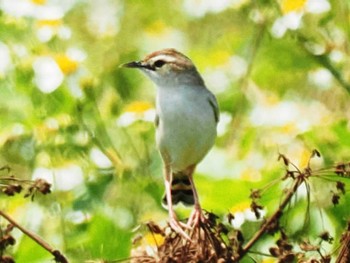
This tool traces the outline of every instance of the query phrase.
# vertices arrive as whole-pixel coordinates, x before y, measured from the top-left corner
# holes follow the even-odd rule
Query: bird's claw
[[[189,241],[191,241],[190,237],[189,236],[185,231],[184,228],[187,229],[189,229],[189,227],[185,224],[173,218],[169,220],[169,223],[170,227],[177,233],[184,238]]]
[[[194,209],[189,218],[186,225],[187,225],[188,228],[192,229],[198,226],[199,226],[200,222],[204,222],[203,223],[207,220],[206,219],[203,214],[201,209]]]

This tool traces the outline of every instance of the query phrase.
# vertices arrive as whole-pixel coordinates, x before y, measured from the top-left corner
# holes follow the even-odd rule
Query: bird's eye
[[[158,60],[154,62],[154,66],[158,68],[162,67],[166,62],[162,60]]]

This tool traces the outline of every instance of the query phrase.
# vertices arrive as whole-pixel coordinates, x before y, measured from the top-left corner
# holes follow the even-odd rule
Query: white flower
[[[270,104],[256,104],[252,111],[250,115],[250,120],[253,125],[258,126],[268,126],[281,127],[291,125],[294,127],[295,131],[299,133],[309,130],[312,126],[322,124],[329,115],[328,111],[323,104],[318,102],[304,103],[300,103],[289,101],[281,101],[281,102]]]
[[[23,0],[2,0],[0,3],[0,9],[6,13],[12,16],[17,17],[33,17],[33,18],[49,20],[54,19],[61,19],[63,16],[65,11],[71,7],[75,3],[72,1],[74,3],[69,3],[66,1],[65,5],[61,4],[53,5],[37,5],[31,1]]]
[[[122,10],[122,5],[120,1],[100,0],[98,1],[91,1],[88,15],[87,14],[88,19],[87,23],[88,23],[87,27],[90,31],[93,34],[100,37],[108,36],[112,36],[118,33],[120,26],[120,21]]]
[[[288,29],[293,30],[295,30],[299,28],[301,24],[303,13],[299,12],[290,12],[285,15],[277,19],[274,23],[272,27],[271,32],[276,38],[282,38],[285,33]]]
[[[308,0],[306,3],[305,7],[306,11],[307,12],[311,13],[318,14],[322,13],[327,12],[331,9],[331,6],[328,0]]]
[[[271,34],[277,38],[283,37],[287,30],[296,30],[300,28],[302,24],[302,18],[305,13],[311,13],[318,14],[322,13],[327,12],[332,8],[328,0],[285,0],[281,2],[281,8],[284,15],[276,19],[271,29]]]
[[[156,114],[155,110],[152,105],[147,102],[140,101],[136,101],[128,105],[123,113],[118,117],[117,121],[117,125],[121,127],[126,127],[130,125],[139,120],[147,122],[154,122]]]
[[[208,0],[185,0],[184,3],[184,10],[190,15],[196,17],[201,17],[207,14],[208,13],[218,13],[223,11],[228,8],[232,7],[233,8],[238,8],[247,2],[247,0],[222,0],[218,1]]]
[[[308,75],[308,81],[317,87],[324,90],[331,88],[333,83],[333,77],[330,71],[324,68],[320,68],[316,70],[311,72]]]
[[[103,168],[108,168],[112,166],[112,163],[108,157],[102,152],[98,149],[96,148],[92,148],[90,152],[90,158],[98,167]]]
[[[69,165],[58,168],[50,169],[51,168],[37,167],[34,171],[32,177],[33,180],[40,178],[45,180],[49,183],[52,184],[53,188],[64,191],[68,191],[82,184],[83,182],[83,172],[81,168],[77,165]]]
[[[54,91],[62,84],[64,77],[64,76],[61,70],[54,59],[48,56],[43,56],[36,59],[33,65],[33,67],[35,74],[34,81],[38,88],[38,89],[44,93],[50,93]]]

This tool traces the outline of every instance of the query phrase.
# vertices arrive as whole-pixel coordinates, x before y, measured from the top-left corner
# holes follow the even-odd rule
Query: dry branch
[[[280,218],[283,214],[283,211],[287,205],[288,205],[291,200],[291,199],[297,191],[298,187],[304,182],[304,174],[300,174],[295,180],[293,185],[289,190],[286,195],[279,207],[276,211],[262,226],[248,242],[243,248],[241,252],[240,253],[238,258],[235,258],[236,263],[237,262],[241,259],[248,253],[251,248],[262,236],[264,234],[269,230],[274,227]]]
[[[341,241],[342,245],[337,259],[335,263],[346,263],[350,262],[350,223],[349,221],[347,230],[343,235]]]
[[[68,261],[65,257],[60,251],[53,248],[44,240],[36,234],[25,228],[18,223],[8,215],[0,209],[0,216],[4,217],[5,219],[22,232],[33,240],[42,247],[53,255],[56,262],[63,263],[68,263]]]

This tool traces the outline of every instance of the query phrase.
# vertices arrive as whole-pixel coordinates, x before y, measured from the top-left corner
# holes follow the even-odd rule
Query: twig
[[[256,30],[257,31],[255,37],[251,46],[249,50],[249,55],[247,59],[248,61],[248,67],[246,73],[243,78],[242,81],[241,85],[240,85],[242,89],[246,89],[246,88],[248,84],[257,54],[261,46],[263,38],[265,34],[266,30],[266,25],[265,21],[264,21],[259,24],[259,25]]]
[[[336,69],[327,56],[328,55],[317,55],[313,54],[306,48],[305,44],[309,39],[309,38],[305,36],[299,31],[297,31],[295,35],[300,45],[305,52],[318,63],[325,68],[328,69],[333,76],[344,89],[349,93],[350,93],[350,83],[345,80],[343,74],[337,69]],[[348,6],[344,6],[346,7],[341,10],[345,10],[346,15],[347,14],[349,13]],[[279,14],[281,15],[282,13],[281,8],[280,10],[279,5],[276,5]],[[349,22],[346,26],[346,30],[348,33],[350,29]]]
[[[252,43],[250,47],[249,48],[247,58],[246,57],[247,63],[247,69],[244,75],[241,80],[240,86],[241,90],[245,91],[247,89],[254,64],[256,58],[266,31],[266,26],[264,22],[262,22],[256,29],[256,33],[255,37],[252,41]]]
[[[83,106],[82,104],[78,104],[77,111],[77,117],[85,131],[87,132],[89,136],[96,145],[108,158],[114,165],[114,167],[118,168],[121,172],[122,173],[124,166],[123,162],[118,151],[116,150],[111,141],[110,138],[101,118],[101,115],[97,107],[97,103],[94,99],[94,109],[97,116],[96,118],[98,119],[98,124],[103,135],[99,136],[104,138],[107,139],[110,146],[106,148],[99,138],[93,133],[85,122],[84,120],[83,113]]]
[[[23,183],[31,183],[34,181],[24,179],[20,179],[15,177],[11,177],[11,176],[9,177],[0,177],[0,181],[11,181]]]
[[[350,84],[346,81],[345,81],[343,76],[332,64],[329,59],[329,58],[324,55],[318,55],[320,56],[313,55],[312,56],[317,62],[330,71],[330,72],[333,76],[343,88],[345,88],[348,93],[350,93]]]
[[[317,55],[313,54],[306,48],[305,44],[309,39],[299,32],[296,35],[300,45],[305,52],[320,65],[329,70],[329,71],[342,87],[349,93],[350,93],[350,83],[347,82],[344,78],[344,77],[339,70],[334,67],[329,58],[325,54],[321,55]]]
[[[4,218],[17,228],[22,232],[29,237],[46,250],[54,256],[56,262],[63,263],[68,263],[68,261],[65,257],[60,251],[53,248],[44,240],[36,234],[26,229],[9,216],[4,211],[0,210],[0,216],[4,217]]]
[[[344,233],[341,242],[342,242],[342,246],[337,259],[335,263],[346,263],[350,262],[350,223],[349,221],[347,231]]]
[[[260,239],[262,235],[266,233],[271,226],[272,226],[279,220],[283,213],[284,208],[288,205],[290,201],[296,192],[299,186],[303,183],[305,178],[304,174],[300,174],[295,180],[293,185],[289,190],[287,194],[277,210],[262,226],[259,230],[248,242],[243,248],[240,253],[237,259],[236,257],[235,260],[237,262],[247,254],[252,246]]]

